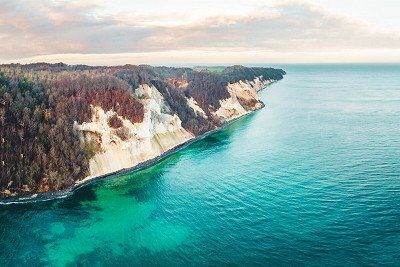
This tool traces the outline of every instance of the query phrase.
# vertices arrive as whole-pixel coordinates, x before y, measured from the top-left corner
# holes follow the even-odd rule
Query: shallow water
[[[47,202],[4,206],[0,207],[0,265],[88,265],[98,264],[107,265],[222,265],[291,265],[295,264],[324,265],[399,265],[400,258],[400,65],[292,65],[283,67],[288,73],[285,79],[262,92],[261,96],[267,107],[234,123],[224,130],[196,143],[153,166],[144,170],[86,187],[67,199]]]

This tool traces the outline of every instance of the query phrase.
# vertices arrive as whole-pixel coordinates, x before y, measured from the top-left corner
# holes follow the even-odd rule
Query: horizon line
[[[0,62],[0,66],[15,65],[21,65],[23,66],[37,64],[47,64],[51,65],[60,64],[64,64],[70,66],[80,66],[103,67],[115,67],[129,65],[136,66],[145,65],[157,67],[205,67],[209,66],[216,67],[223,67],[239,65],[248,66],[253,66],[280,65],[400,65],[400,61],[398,62],[383,62],[385,61],[377,62],[314,62],[297,62],[287,63],[283,62],[265,63],[228,63],[224,64],[212,63],[170,63],[172,64],[158,63],[154,64],[148,63],[129,63],[129,62],[122,64],[97,64],[73,63],[69,63],[61,61],[56,62],[46,61],[40,61],[25,63],[15,61],[17,62],[8,62],[6,63]]]

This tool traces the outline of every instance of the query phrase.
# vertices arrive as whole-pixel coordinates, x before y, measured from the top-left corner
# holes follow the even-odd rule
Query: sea
[[[148,168],[95,183],[82,188],[69,197],[43,202],[4,205],[0,206],[0,266],[306,266],[400,266],[400,65],[388,64],[327,64],[321,65],[291,65],[277,66],[288,72],[284,79],[266,88],[260,95],[266,107],[234,122],[221,131],[213,134],[191,145]]]

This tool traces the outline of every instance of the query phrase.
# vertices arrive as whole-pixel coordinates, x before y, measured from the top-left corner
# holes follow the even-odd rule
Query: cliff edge
[[[217,129],[226,122],[263,107],[257,92],[271,83],[282,79],[285,74],[283,70],[268,68],[249,68],[241,66],[227,67],[217,74],[205,70],[198,71],[188,68],[176,68],[128,65],[115,67],[96,67],[76,65],[38,63],[26,65],[13,64],[0,66],[0,196],[4,198],[22,195],[66,189],[94,178],[132,167],[160,156],[174,148],[210,131]]]

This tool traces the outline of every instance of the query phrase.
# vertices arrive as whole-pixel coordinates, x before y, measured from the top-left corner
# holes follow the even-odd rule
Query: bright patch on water
[[[161,218],[150,218],[155,209],[155,203],[149,202],[140,203],[135,198],[128,195],[129,185],[127,184],[132,177],[125,177],[105,182],[95,191],[96,201],[81,201],[81,208],[92,212],[87,220],[78,222],[69,236],[66,235],[65,228],[77,222],[71,221],[51,223],[51,230],[46,237],[50,242],[45,245],[46,257],[50,264],[63,266],[75,262],[77,256],[85,262],[90,263],[85,256],[93,254],[108,255],[112,256],[139,253],[144,249],[153,254],[165,250],[171,250],[184,242],[189,232],[186,227],[170,223]],[[98,258],[94,255],[92,259]]]
[[[69,198],[42,203],[0,207],[0,266],[27,265],[31,266],[106,265],[296,265],[397,265],[400,260],[400,99],[400,65],[324,65],[319,66],[286,66],[287,78],[260,94],[268,107],[235,123],[222,132],[213,135],[191,146],[148,169],[84,188]]]

